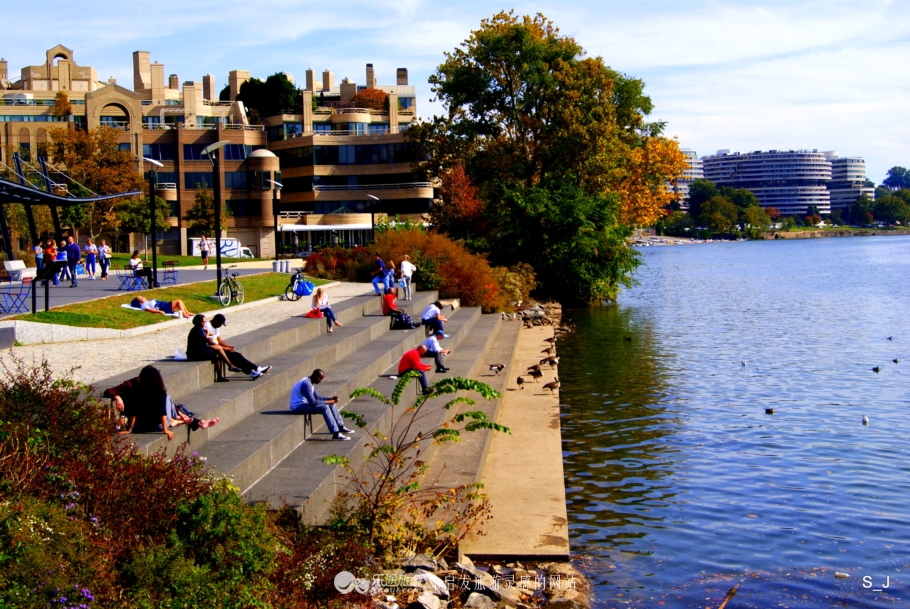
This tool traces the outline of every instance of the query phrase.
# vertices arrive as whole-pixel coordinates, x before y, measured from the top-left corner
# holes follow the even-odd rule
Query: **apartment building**
[[[698,156],[696,151],[691,149],[683,148],[680,150],[686,156],[687,167],[684,171],[682,176],[678,178],[675,183],[669,185],[669,188],[673,190],[677,196],[682,210],[687,210],[690,185],[695,180],[704,179],[704,173],[702,160]]]
[[[301,244],[368,242],[375,213],[422,214],[432,201],[432,190],[427,183],[414,183],[409,176],[411,154],[402,134],[416,118],[415,89],[407,84],[407,69],[397,69],[395,85],[377,85],[372,64],[367,65],[365,86],[343,79],[336,87],[333,74],[327,70],[319,81],[308,71],[302,114],[266,117],[261,125],[250,124],[247,111],[236,95],[251,73],[239,69],[228,73],[229,100],[219,101],[214,75],[205,75],[201,81],[180,81],[174,73],[166,79],[164,65],[151,60],[149,51],[134,51],[132,90],[118,85],[115,79],[98,80],[97,69],[76,64],[72,49],[59,45],[47,51],[44,64],[22,68],[18,79],[9,79],[7,62],[0,59],[0,161],[9,166],[11,150],[32,161],[50,137],[49,131],[68,120],[74,127],[92,129],[104,125],[123,130],[120,146],[136,156],[138,169],[147,175],[151,167],[144,157],[163,164],[156,174],[156,193],[171,204],[170,229],[159,235],[160,251],[187,254],[188,238],[183,216],[195,201],[197,190],[214,187],[213,165],[201,150],[211,143],[225,141],[219,170],[222,204],[231,211],[225,236],[237,238],[257,255],[267,257],[275,254],[273,200],[281,197],[289,212],[277,218],[282,241],[289,244],[291,232],[301,233]],[[350,99],[367,87],[388,93],[388,110],[355,109]],[[50,115],[57,92],[67,92],[73,113],[65,120]],[[274,181],[285,185],[283,197],[275,191]]]
[[[832,166],[832,180],[827,185],[830,196],[831,211],[850,207],[862,194],[874,199],[875,187],[869,184],[866,175],[864,158],[858,157],[840,157],[837,152],[825,152],[826,155]]]

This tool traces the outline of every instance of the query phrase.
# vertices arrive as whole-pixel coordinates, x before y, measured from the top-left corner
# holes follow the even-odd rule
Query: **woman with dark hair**
[[[113,399],[114,407],[128,422],[124,433],[150,431],[163,431],[170,441],[174,438],[169,428],[186,425],[193,430],[210,427],[218,423],[220,419],[203,420],[189,416],[177,410],[168,394],[160,373],[154,366],[146,366],[140,372],[139,376],[106,390],[102,396]]]
[[[209,340],[205,327],[206,317],[202,314],[196,314],[192,320],[193,326],[190,331],[187,338],[187,347],[186,352],[188,361],[210,361],[215,362],[220,361],[227,365],[230,372],[239,371],[231,362],[224,350],[213,348]],[[223,376],[220,366],[216,366],[218,377],[215,382],[228,382],[228,379]]]

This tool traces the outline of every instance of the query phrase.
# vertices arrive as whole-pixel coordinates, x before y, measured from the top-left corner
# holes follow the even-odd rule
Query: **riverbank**
[[[805,239],[812,238],[845,237],[886,236],[906,236],[910,235],[910,230],[880,229],[820,229],[816,230],[776,231],[763,234],[764,240],[787,239]]]

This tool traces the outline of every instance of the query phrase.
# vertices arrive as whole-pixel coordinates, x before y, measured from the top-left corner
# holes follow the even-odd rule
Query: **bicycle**
[[[291,277],[290,282],[286,289],[285,294],[286,299],[290,301],[295,301],[301,298],[307,290],[304,284],[308,283],[303,273],[305,267],[297,268],[295,273]]]
[[[242,286],[236,278],[240,275],[235,272],[224,278],[218,288],[218,296],[220,303],[224,306],[228,306],[233,299],[238,305],[244,303],[244,291]],[[228,269],[237,267],[235,265],[231,265]]]

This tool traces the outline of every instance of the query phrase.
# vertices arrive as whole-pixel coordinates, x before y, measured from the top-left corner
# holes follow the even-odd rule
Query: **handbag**
[[[309,311],[309,312],[305,314],[305,317],[310,318],[323,318],[323,314],[320,308],[314,308]]]

